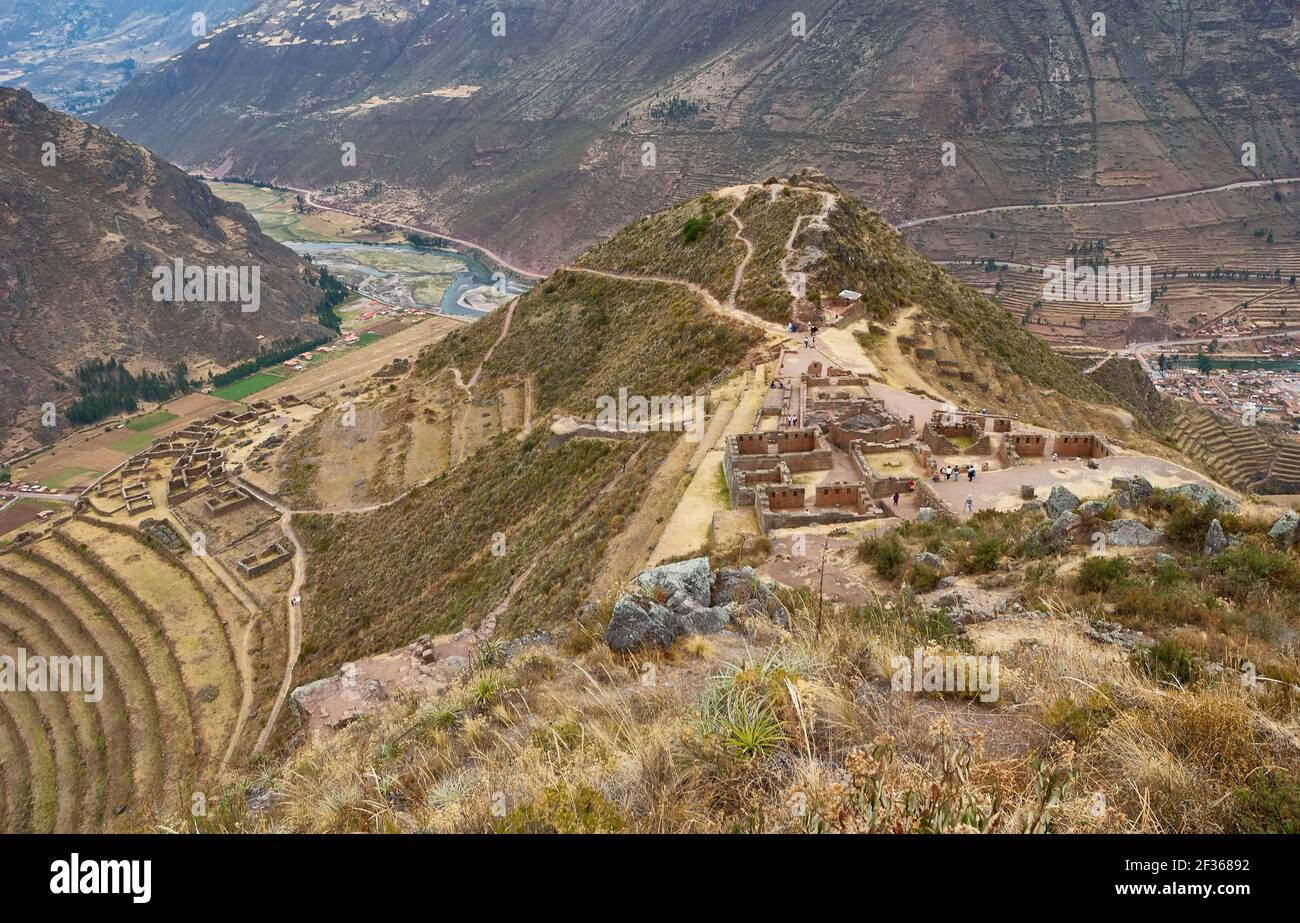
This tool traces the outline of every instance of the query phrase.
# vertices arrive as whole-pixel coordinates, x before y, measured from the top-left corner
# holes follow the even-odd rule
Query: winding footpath
[[[909,220],[896,225],[899,230],[958,218],[1036,209],[1073,209],[1142,204],[1187,198],[1240,189],[1290,184],[1300,182],[1300,177],[1282,178],[1235,182],[1218,186],[1130,199],[1034,204],[1022,204],[992,207],[951,213]]]
[[[289,693],[302,646],[301,592],[306,570],[305,551],[292,525],[293,514],[339,515],[370,512],[398,503],[421,485],[417,485],[390,500],[370,505],[327,510],[319,509],[294,510],[240,478],[237,483],[281,514],[281,528],[294,546],[294,576],[288,594],[289,649],[283,678],[272,711],[253,751],[260,752],[267,743]],[[744,200],[743,191],[753,186],[737,187],[738,202],[727,214],[736,226],[735,236],[747,251],[735,270],[731,290],[724,303],[702,286],[688,280],[652,274],[623,273],[571,265],[562,267],[568,271],[620,281],[678,286],[688,290],[717,315],[740,322],[785,341],[796,339],[785,327],[738,308],[736,304],[745,274],[756,252],[752,243],[744,236],[745,226],[737,213]],[[961,217],[1036,209],[1057,208],[1068,209],[1137,204],[1171,200],[1230,190],[1300,182],[1300,177],[1240,182],[1211,188],[1125,200],[1000,206],[915,219],[897,225],[899,230]],[[281,188],[304,195],[306,205],[413,232],[434,234],[454,243],[478,251],[517,275],[540,280],[544,276],[516,267],[486,247],[422,227],[361,214],[316,201],[316,191],[287,186]],[[833,193],[822,191],[823,203],[819,212],[797,216],[786,241],[779,269],[793,297],[801,297],[797,290],[798,275],[787,268],[794,255],[798,234],[811,221],[825,221],[838,199]],[[449,367],[457,385],[470,396],[493,352],[509,333],[517,298],[508,303],[501,332],[467,382],[457,368]],[[515,592],[532,571],[531,567],[516,577],[504,598],[487,615],[476,633],[482,640],[491,635],[498,615],[505,610]],[[1131,351],[1140,355],[1142,344],[1135,344]]]
[[[301,594],[306,575],[306,553],[292,523],[293,515],[343,515],[373,512],[400,502],[425,483],[417,484],[389,500],[373,504],[332,509],[292,509],[274,496],[252,485],[242,478],[234,478],[237,484],[261,501],[280,513],[280,527],[294,547],[293,565],[294,577],[287,593],[288,647],[284,673],[269,717],[255,745],[253,753],[260,753],[268,742],[284,705],[293,687],[293,677],[301,651],[302,637],[302,605]],[[518,297],[507,303],[501,333],[489,349],[467,383],[463,382],[459,370],[452,368],[456,383],[470,395],[483,370],[496,348],[509,334]],[[486,617],[487,628],[480,627],[480,635],[485,629],[489,637],[495,624],[497,614],[507,607],[517,588],[531,572],[531,568],[515,580],[504,599]]]
[[[564,266],[564,270],[613,280],[643,283],[657,283],[683,287],[695,295],[714,313],[756,328],[769,335],[788,340],[795,338],[785,326],[765,319],[737,307],[736,303],[746,270],[754,255],[754,245],[744,236],[745,226],[736,212],[743,202],[743,195],[738,191],[739,200],[727,215],[736,225],[735,237],[746,248],[746,254],[737,267],[728,299],[724,303],[699,284],[683,279],[653,274],[624,273],[572,265]],[[781,263],[783,268],[794,253],[794,243],[803,219],[825,218],[836,201],[834,194],[823,192],[824,200],[823,207],[819,212],[797,217],[785,246],[786,254]],[[795,281],[791,276],[786,278],[792,297],[798,297]],[[738,187],[745,190],[752,187]]]
[[[294,547],[293,569],[294,575],[287,596],[286,604],[288,624],[288,647],[284,671],[279,689],[269,717],[253,749],[254,754],[260,753],[268,742],[284,704],[292,688],[293,676],[300,654],[302,637],[301,590],[305,578],[306,568],[305,550],[292,524],[293,511],[273,496],[257,488],[241,478],[231,478],[237,485],[280,513],[280,527]]]

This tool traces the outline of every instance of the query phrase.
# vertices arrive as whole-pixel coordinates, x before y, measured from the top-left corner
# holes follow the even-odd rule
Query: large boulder
[[[1126,491],[1129,496],[1136,505],[1144,502],[1150,498],[1154,490],[1153,486],[1148,479],[1140,475],[1135,475],[1129,479]]]
[[[1081,515],[1096,518],[1101,516],[1105,511],[1108,505],[1105,501],[1097,500],[1091,500],[1081,504],[1078,511]]]
[[[683,591],[701,606],[709,606],[712,576],[707,556],[663,565],[641,572],[633,581],[641,591],[648,595],[654,595],[657,591],[670,598],[676,592]]]
[[[945,568],[945,562],[943,558],[937,554],[928,551],[924,551],[917,554],[915,560],[918,565],[937,572],[942,572]]]
[[[616,602],[611,620],[605,634],[605,641],[612,650],[619,652],[632,652],[651,646],[666,648],[672,644],[679,632],[678,620],[667,608],[652,601],[625,595]]]
[[[1107,532],[1107,542],[1111,545],[1118,547],[1146,547],[1161,543],[1164,538],[1162,532],[1150,528],[1137,520],[1127,519],[1119,519],[1112,522]]]
[[[752,567],[746,566],[738,568],[725,568],[718,571],[711,599],[713,607],[730,607],[734,609],[742,609],[749,614],[765,616],[783,627],[788,627],[790,622],[790,612],[775,594],[771,583],[763,581]]]
[[[1052,520],[1048,529],[1048,534],[1055,538],[1060,538],[1068,535],[1082,524],[1082,517],[1071,511],[1067,510],[1062,512]]]
[[[1300,517],[1294,511],[1288,511],[1273,524],[1268,533],[1269,538],[1277,544],[1284,548],[1290,548],[1297,541],[1297,529],[1300,525]]]
[[[753,567],[744,566],[737,568],[721,568],[717,573],[711,595],[711,602],[715,605],[727,605],[734,601],[747,602],[762,586],[761,579]]]
[[[1168,493],[1186,496],[1199,506],[1208,503],[1214,503],[1221,509],[1229,511],[1235,511],[1237,506],[1236,502],[1225,496],[1217,490],[1206,485],[1195,483],[1186,483],[1172,489]]]
[[[1053,487],[1045,504],[1047,515],[1054,521],[1064,513],[1072,511],[1078,508],[1080,504],[1079,498],[1064,486],[1058,484]]]
[[[1208,556],[1214,556],[1220,553],[1228,547],[1230,542],[1219,520],[1217,518],[1212,521],[1205,538],[1203,548],[1204,554]]]
[[[730,620],[732,612],[725,606],[702,606],[689,594],[683,590],[679,590],[670,597],[665,605],[672,614],[681,633],[694,634],[709,634],[719,632]]]
[[[936,520],[939,515],[939,511],[930,507],[921,507],[918,511],[914,522],[922,525],[929,524]]]

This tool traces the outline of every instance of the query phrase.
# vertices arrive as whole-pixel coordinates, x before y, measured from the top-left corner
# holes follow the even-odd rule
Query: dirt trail
[[[292,688],[293,676],[301,650],[302,631],[301,590],[305,578],[306,568],[305,550],[293,527],[292,520],[293,511],[272,496],[239,478],[232,478],[232,481],[258,499],[281,513],[280,524],[282,530],[294,547],[293,569],[294,577],[287,593],[286,604],[288,632],[285,669],[277,696],[267,721],[253,749],[254,754],[260,753],[268,742],[282,708]]]
[[[265,747],[285,702],[293,686],[293,675],[300,655],[302,635],[301,595],[306,572],[306,560],[305,551],[293,527],[292,518],[295,513],[325,515],[355,514],[375,511],[399,502],[420,486],[416,485],[390,500],[374,504],[327,510],[312,509],[296,511],[281,503],[276,498],[241,479],[234,479],[237,484],[281,514],[280,524],[283,532],[294,546],[294,577],[287,594],[288,648],[285,670],[270,716],[258,739],[253,752],[258,753]],[[463,382],[458,369],[451,369],[458,385],[472,396],[472,388],[480,376],[484,365],[509,333],[517,298],[508,303],[501,333],[489,349],[468,383]],[[505,599],[485,617],[485,622],[490,619],[489,636],[495,625],[496,615],[505,609],[517,588],[532,570],[530,568],[515,581]]]
[[[499,335],[486,352],[468,382],[464,381],[460,369],[448,366],[444,371],[450,371],[458,387],[465,391],[468,397],[472,397],[474,387],[477,383],[485,365],[491,358],[495,350],[508,335],[512,322],[515,308],[518,300],[518,295],[505,304],[506,312],[501,331]]]
[[[746,254],[736,268],[733,279],[733,284],[727,299],[727,305],[734,310],[739,291],[743,282],[743,276],[755,253],[754,245],[743,235],[744,225],[737,213],[751,187],[742,187],[736,190],[727,190],[730,192],[734,191],[737,196],[737,202],[728,213],[728,217],[736,226],[735,238],[740,241],[746,250]]]
[[[1131,199],[1102,201],[1007,205],[945,214],[910,220],[896,225],[899,230],[931,223],[972,216],[1038,209],[1071,209],[1141,204],[1192,197],[1238,189],[1287,184],[1300,182],[1300,177],[1283,178],[1236,182],[1217,186]]]
[[[794,299],[799,300],[806,298],[806,281],[801,278],[802,274],[793,272],[787,268],[790,261],[795,256],[795,242],[801,229],[812,222],[820,222],[820,226],[825,226],[827,217],[839,198],[830,192],[820,192],[824,202],[821,211],[816,213],[798,216],[793,223],[790,234],[785,244],[785,255],[780,262],[779,271],[787,286],[788,291]]]

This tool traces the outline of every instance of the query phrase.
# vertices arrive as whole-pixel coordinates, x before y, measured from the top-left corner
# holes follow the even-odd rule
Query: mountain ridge
[[[1015,201],[1126,198],[1135,190],[1163,191],[1300,171],[1291,99],[1300,92],[1295,15],[1273,0],[1197,8],[1186,21],[1138,4],[1111,14],[1104,37],[1091,34],[1091,8],[1082,3],[984,1],[854,5],[824,0],[806,5],[807,36],[792,35],[791,11],[775,1],[705,9],[689,3],[593,2],[493,6],[365,0],[337,17],[275,0],[263,0],[175,59],[134,80],[97,114],[106,124],[193,168],[323,190],[383,217],[413,219],[483,243],[536,270],[554,268],[626,221],[731,182],[791,171],[814,155],[849,194],[873,200],[893,220]],[[1248,139],[1258,147],[1258,169],[1242,166],[1240,145]],[[357,144],[356,168],[341,165],[340,144]],[[943,167],[941,144],[955,143],[956,166]],[[504,36],[492,33],[496,14],[504,16]]]
[[[242,206],[221,202],[204,185],[140,147],[38,103],[28,91],[0,87],[0,195],[5,233],[0,241],[0,354],[5,386],[0,401],[0,444],[16,449],[50,441],[66,430],[67,406],[76,399],[75,367],[89,359],[112,358],[129,363],[134,372],[168,370],[178,362],[227,364],[257,352],[261,341],[325,335],[313,312],[323,293],[313,282],[314,275],[296,255],[264,235]],[[155,300],[158,269],[174,267],[176,258],[190,265],[258,269],[258,310],[244,313],[240,305]],[[46,401],[57,404],[58,426],[35,426]]]

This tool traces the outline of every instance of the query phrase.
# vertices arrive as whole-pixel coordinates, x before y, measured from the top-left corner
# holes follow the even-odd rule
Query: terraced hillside
[[[695,393],[741,361],[759,337],[738,324],[709,315],[686,289],[664,283],[643,284],[560,271],[514,303],[426,350],[407,379],[375,407],[429,406],[445,417],[470,411],[470,420],[527,380],[533,425],[526,431],[507,431],[491,420],[491,434],[461,461],[383,507],[350,514],[303,514],[294,521],[309,551],[308,612],[299,681],[333,671],[341,661],[408,643],[415,636],[477,624],[494,610],[498,626],[514,634],[570,616],[580,608],[610,546],[642,502],[661,465],[680,439],[669,434],[626,439],[563,438],[551,434],[550,423],[561,415],[592,419],[600,395],[617,395],[620,387],[645,395]]]
[[[1068,208],[1045,206],[962,216],[906,227],[907,238],[933,258],[947,263],[949,271],[996,301],[1037,335],[1057,345],[1123,345],[1125,339],[1151,339],[1152,324],[1173,332],[1192,331],[1226,314],[1265,327],[1293,324],[1300,313],[1300,287],[1291,282],[1300,272],[1300,182],[1248,187],[1147,203]],[[1150,311],[1134,314],[1130,305],[1048,301],[1044,295],[1044,266],[1063,267],[1071,257],[1080,265],[1091,259],[1108,266],[1149,267],[1155,304]]]
[[[0,555],[0,652],[13,657],[21,647],[31,656],[70,655],[103,657],[103,699],[92,704],[79,694],[50,693],[0,695],[0,773],[3,777],[3,830],[57,832],[146,829],[159,817],[188,812],[193,792],[204,792],[226,766],[236,766],[252,751],[260,726],[251,719],[255,699],[268,699],[278,676],[254,669],[248,653],[249,615],[228,587],[194,556],[174,554],[133,528],[100,519],[76,517],[57,527],[48,537]]]
[[[1222,481],[1239,489],[1267,493],[1290,494],[1300,492],[1300,444],[1285,437],[1270,440],[1257,428],[1236,424],[1201,408],[1179,401],[1178,410],[1168,426],[1167,434],[1179,451],[1200,462]]]

